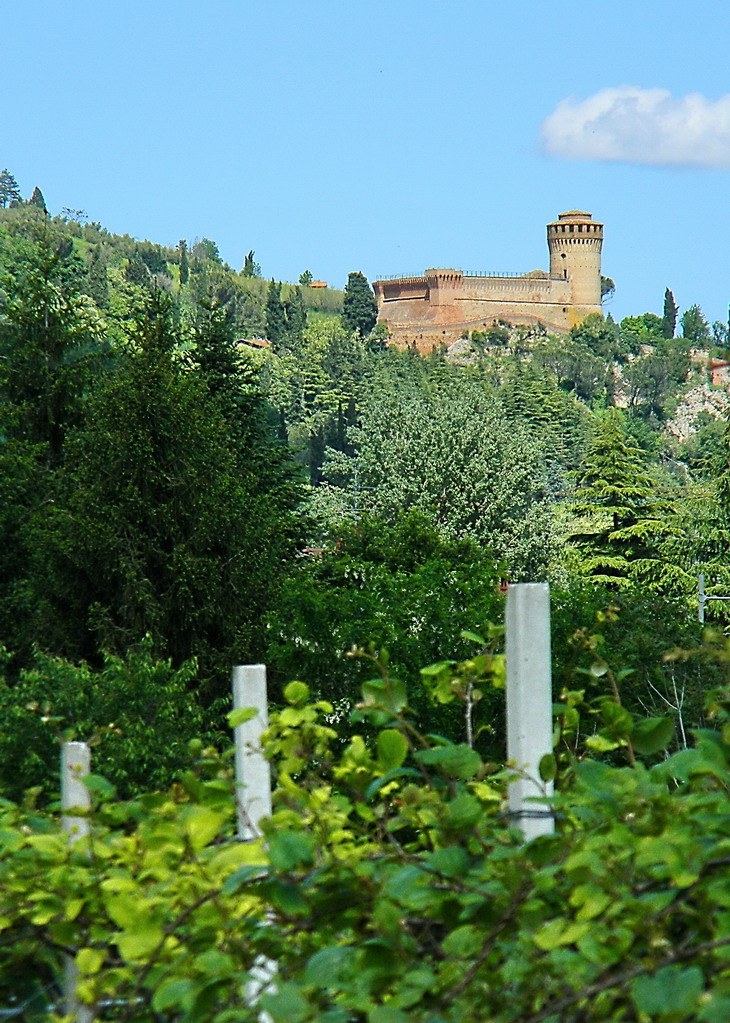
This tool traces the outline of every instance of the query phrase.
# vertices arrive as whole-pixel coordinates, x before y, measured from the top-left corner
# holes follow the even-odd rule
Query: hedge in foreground
[[[579,693],[565,693],[556,728],[556,756],[544,760],[545,777],[558,771],[557,834],[523,845],[505,814],[504,788],[509,772],[484,763],[471,747],[421,735],[407,716],[405,688],[385,671],[365,687],[357,716],[364,730],[343,749],[327,720],[331,708],[324,702],[310,703],[306,686],[292,682],[285,692],[290,705],[273,716],[265,744],[277,774],[274,815],[266,825],[266,841],[236,843],[229,759],[203,749],[197,767],[168,792],[118,803],[102,778],[88,781],[96,797],[89,841],[68,846],[55,819],[5,802],[0,823],[0,993],[5,1005],[23,1005],[23,1019],[52,1018],[64,954],[76,957],[82,1000],[115,1004],[115,1019],[223,1023],[256,1020],[263,1006],[276,1023],[485,1023],[584,1023],[588,1021],[725,1023],[730,1016],[730,841],[728,693],[715,694],[711,710],[720,729],[696,732],[694,746],[648,767],[640,759],[665,745],[672,731],[664,720],[634,721],[621,707],[617,689],[588,707]],[[435,665],[423,675],[437,698],[448,703],[499,679],[499,662],[486,651],[467,663]],[[626,767],[580,756],[578,731],[593,731],[590,744],[627,758]],[[243,993],[259,985],[265,960],[279,964],[274,986],[251,1007]],[[595,672],[613,680],[606,666],[598,662]]]

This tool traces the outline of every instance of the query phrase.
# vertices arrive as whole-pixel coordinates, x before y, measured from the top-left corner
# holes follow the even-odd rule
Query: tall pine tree
[[[0,207],[5,208],[13,202],[21,200],[21,194],[18,187],[17,182],[13,175],[5,167],[0,174]]]
[[[580,472],[573,510],[582,525],[571,534],[570,542],[578,551],[578,570],[598,584],[623,590],[641,578],[659,589],[667,585],[672,568],[661,559],[661,548],[674,529],[673,508],[658,498],[656,485],[647,470],[643,453],[627,435],[619,411],[609,410],[599,421]]]
[[[34,586],[38,604],[38,633],[52,650],[67,656],[93,658],[100,647],[121,652],[150,633],[157,653],[178,663],[198,655],[204,677],[226,664],[263,656],[263,617],[270,607],[283,566],[295,548],[299,528],[293,510],[299,495],[293,477],[282,478],[282,457],[272,430],[246,461],[241,457],[222,403],[211,392],[209,381],[217,374],[207,363],[204,373],[194,372],[179,354],[180,339],[169,296],[154,292],[134,325],[124,354],[89,396],[85,421],[68,442],[68,454],[56,495],[56,510],[46,523],[43,544],[44,563]],[[258,437],[266,424],[260,396],[240,419],[250,416],[249,435]]]

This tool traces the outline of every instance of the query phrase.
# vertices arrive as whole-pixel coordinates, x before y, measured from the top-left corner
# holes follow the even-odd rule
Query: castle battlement
[[[471,275],[452,268],[431,268],[419,276],[379,279],[372,284],[378,301],[379,320],[388,326],[396,343],[416,342],[422,351],[455,339],[466,329],[483,329],[500,320],[516,325],[542,325],[549,331],[565,333],[591,313],[601,313],[601,254],[604,225],[594,221],[589,213],[573,210],[559,215],[556,221],[547,225],[547,237],[550,260],[550,271],[536,270],[524,275]]]

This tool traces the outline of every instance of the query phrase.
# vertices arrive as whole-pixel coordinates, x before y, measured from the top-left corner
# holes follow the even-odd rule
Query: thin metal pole
[[[554,823],[551,809],[533,800],[552,795],[552,783],[545,783],[540,780],[539,767],[542,756],[552,752],[552,699],[551,684],[549,587],[547,583],[509,584],[506,605],[507,737],[507,760],[521,773],[509,786],[509,810],[527,841],[537,836],[554,833]]]
[[[90,792],[83,780],[90,772],[90,747],[84,742],[67,742],[62,744],[61,759],[61,791],[62,825],[71,844],[90,836],[90,824],[87,817],[69,813],[73,809],[89,810],[91,806]],[[94,1007],[80,1003],[77,995],[78,971],[75,960],[72,956],[67,956],[64,965],[64,995],[65,1013],[70,1016],[78,1023],[92,1023],[95,1017]]]
[[[698,618],[699,622],[704,624],[705,618],[705,604],[706,600],[705,591],[705,580],[704,573],[700,573],[698,583],[699,596],[698,601]]]

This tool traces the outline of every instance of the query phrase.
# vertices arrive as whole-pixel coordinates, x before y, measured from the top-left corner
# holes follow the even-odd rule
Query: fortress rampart
[[[601,313],[601,250],[603,238],[603,225],[593,221],[590,214],[580,211],[569,211],[547,226],[550,272],[538,270],[524,275],[469,275],[455,269],[431,269],[419,276],[376,280],[373,285],[378,302],[379,320],[388,326],[397,344],[411,343],[424,352],[443,342],[450,343],[466,330],[483,329],[500,320],[516,325],[534,326],[540,324],[550,331],[564,333],[591,313]]]

